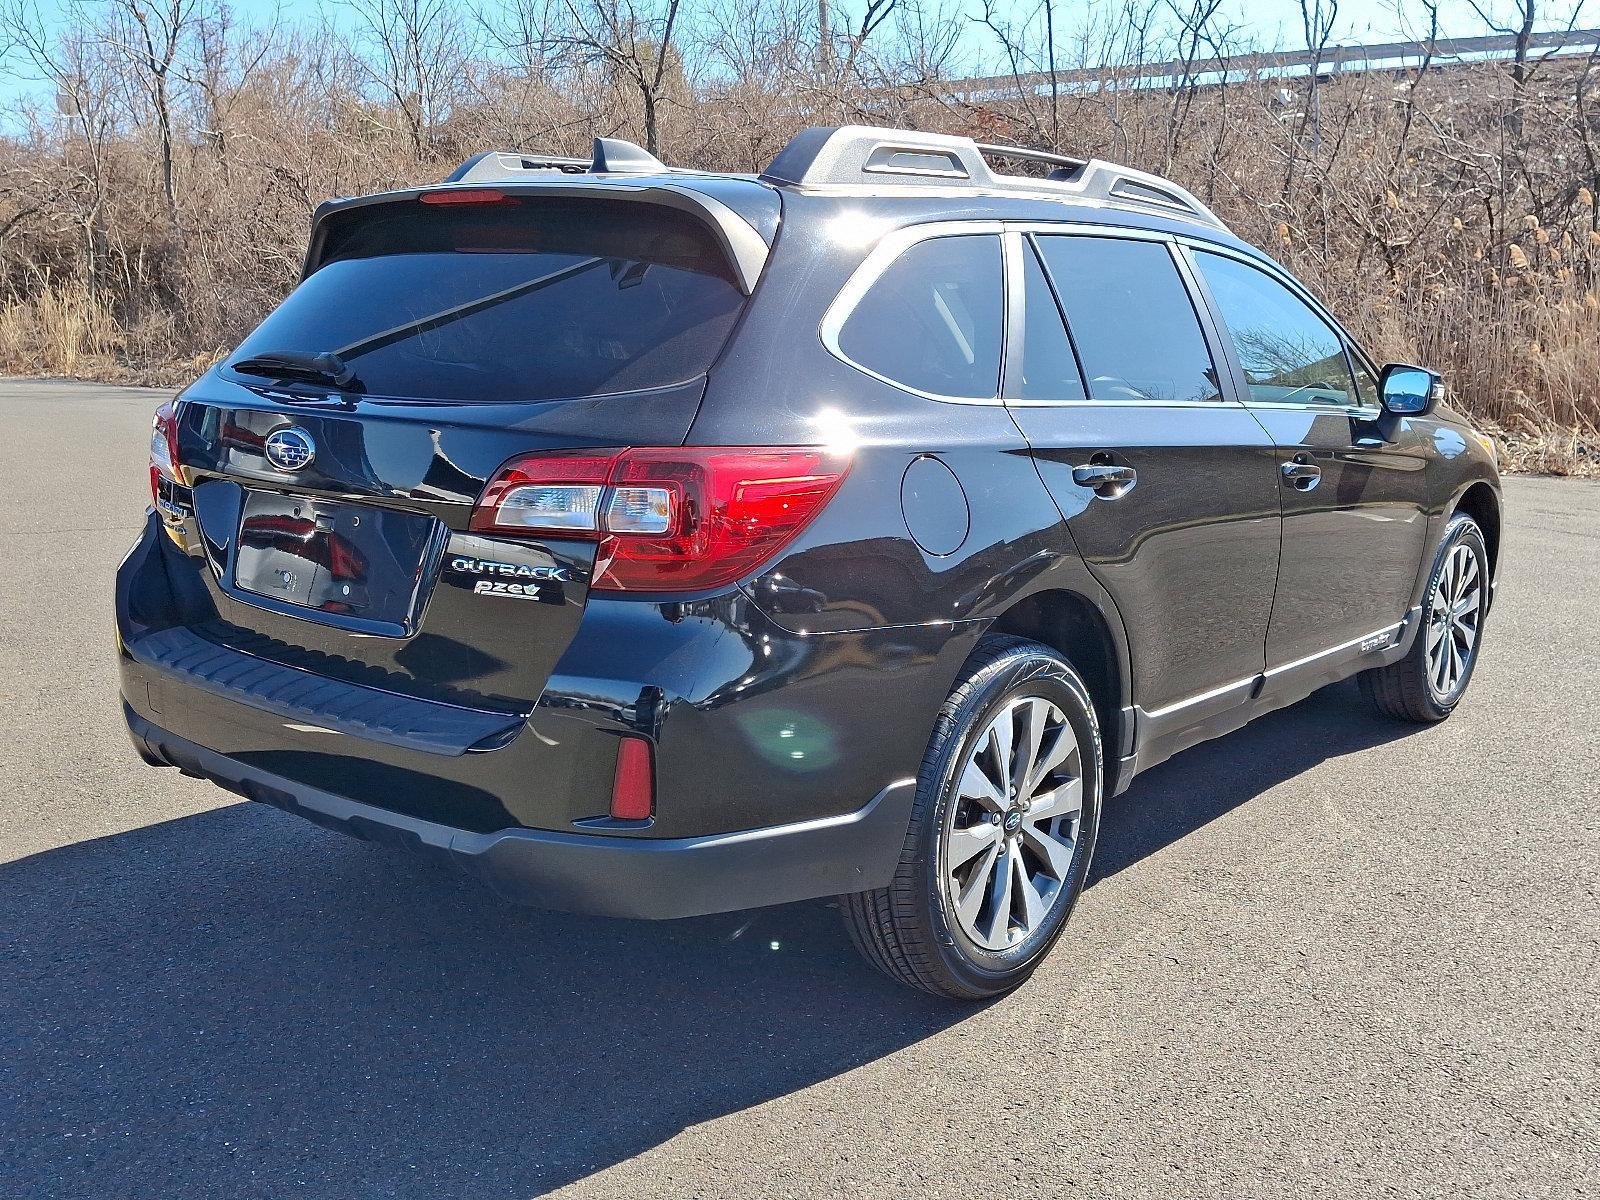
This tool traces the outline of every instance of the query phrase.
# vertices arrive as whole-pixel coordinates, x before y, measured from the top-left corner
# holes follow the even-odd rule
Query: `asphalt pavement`
[[[1106,811],[1094,879],[1063,941],[1028,986],[987,1007],[953,1006],[891,985],[857,962],[833,910],[819,903],[661,926],[584,919],[512,908],[448,869],[346,838],[136,760],[121,727],[112,644],[110,578],[143,518],[150,415],[162,394],[92,385],[0,381],[11,499],[0,507],[0,1093],[0,1196],[98,1198],[676,1196],[1568,1197],[1600,1194],[1600,632],[1600,484],[1510,479],[1503,583],[1471,694],[1444,725],[1420,730],[1369,714],[1352,685],[1337,686],[1145,774]]]

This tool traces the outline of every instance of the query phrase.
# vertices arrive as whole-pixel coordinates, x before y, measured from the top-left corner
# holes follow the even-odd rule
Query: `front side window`
[[[903,386],[934,395],[967,398],[992,398],[997,396],[1001,355],[1003,306],[1000,240],[996,235],[962,235],[931,238],[911,245],[877,278],[851,311],[839,331],[838,348],[851,362]]]
[[[1355,388],[1341,337],[1310,306],[1267,273],[1236,259],[1201,251],[1194,256],[1225,322],[1244,372],[1252,400],[1259,402],[1349,405],[1357,403]]]
[[[1178,403],[1217,401],[1220,397],[1214,366],[1192,304],[1166,244],[1154,241],[1078,235],[1045,235],[1037,239],[1077,349],[1091,400]]]

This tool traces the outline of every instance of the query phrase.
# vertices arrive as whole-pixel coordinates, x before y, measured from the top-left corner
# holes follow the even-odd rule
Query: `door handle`
[[[1321,480],[1321,468],[1310,462],[1305,454],[1296,454],[1294,458],[1282,465],[1281,472],[1287,484],[1301,491],[1309,491],[1314,489]]]
[[[1073,479],[1076,484],[1091,488],[1099,498],[1116,499],[1127,493],[1136,484],[1137,476],[1135,469],[1128,465],[1091,463],[1073,467]]]

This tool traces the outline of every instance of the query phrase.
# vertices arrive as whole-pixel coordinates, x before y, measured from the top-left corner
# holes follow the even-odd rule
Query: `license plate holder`
[[[430,516],[367,505],[251,489],[245,492],[233,565],[233,582],[237,589],[282,603],[348,617],[405,624],[412,618],[437,524]]]

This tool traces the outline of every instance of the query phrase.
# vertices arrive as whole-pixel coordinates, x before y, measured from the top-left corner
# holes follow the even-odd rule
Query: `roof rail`
[[[885,182],[936,187],[968,186],[981,190],[1057,193],[1060,197],[1130,207],[1185,218],[1225,230],[1223,222],[1189,191],[1162,177],[1097,159],[1072,157],[1028,148],[975,142],[969,138],[913,131],[862,126],[812,127],[797,134],[774,159],[760,178],[772,184],[799,186],[884,186]],[[987,160],[991,158],[1039,162],[1055,168],[1044,178],[995,173]]]
[[[641,175],[666,173],[671,169],[640,147],[623,139],[595,138],[590,159],[504,151],[488,151],[469,158],[442,182],[451,183],[508,182],[527,172],[554,171],[566,174],[632,174]]]

